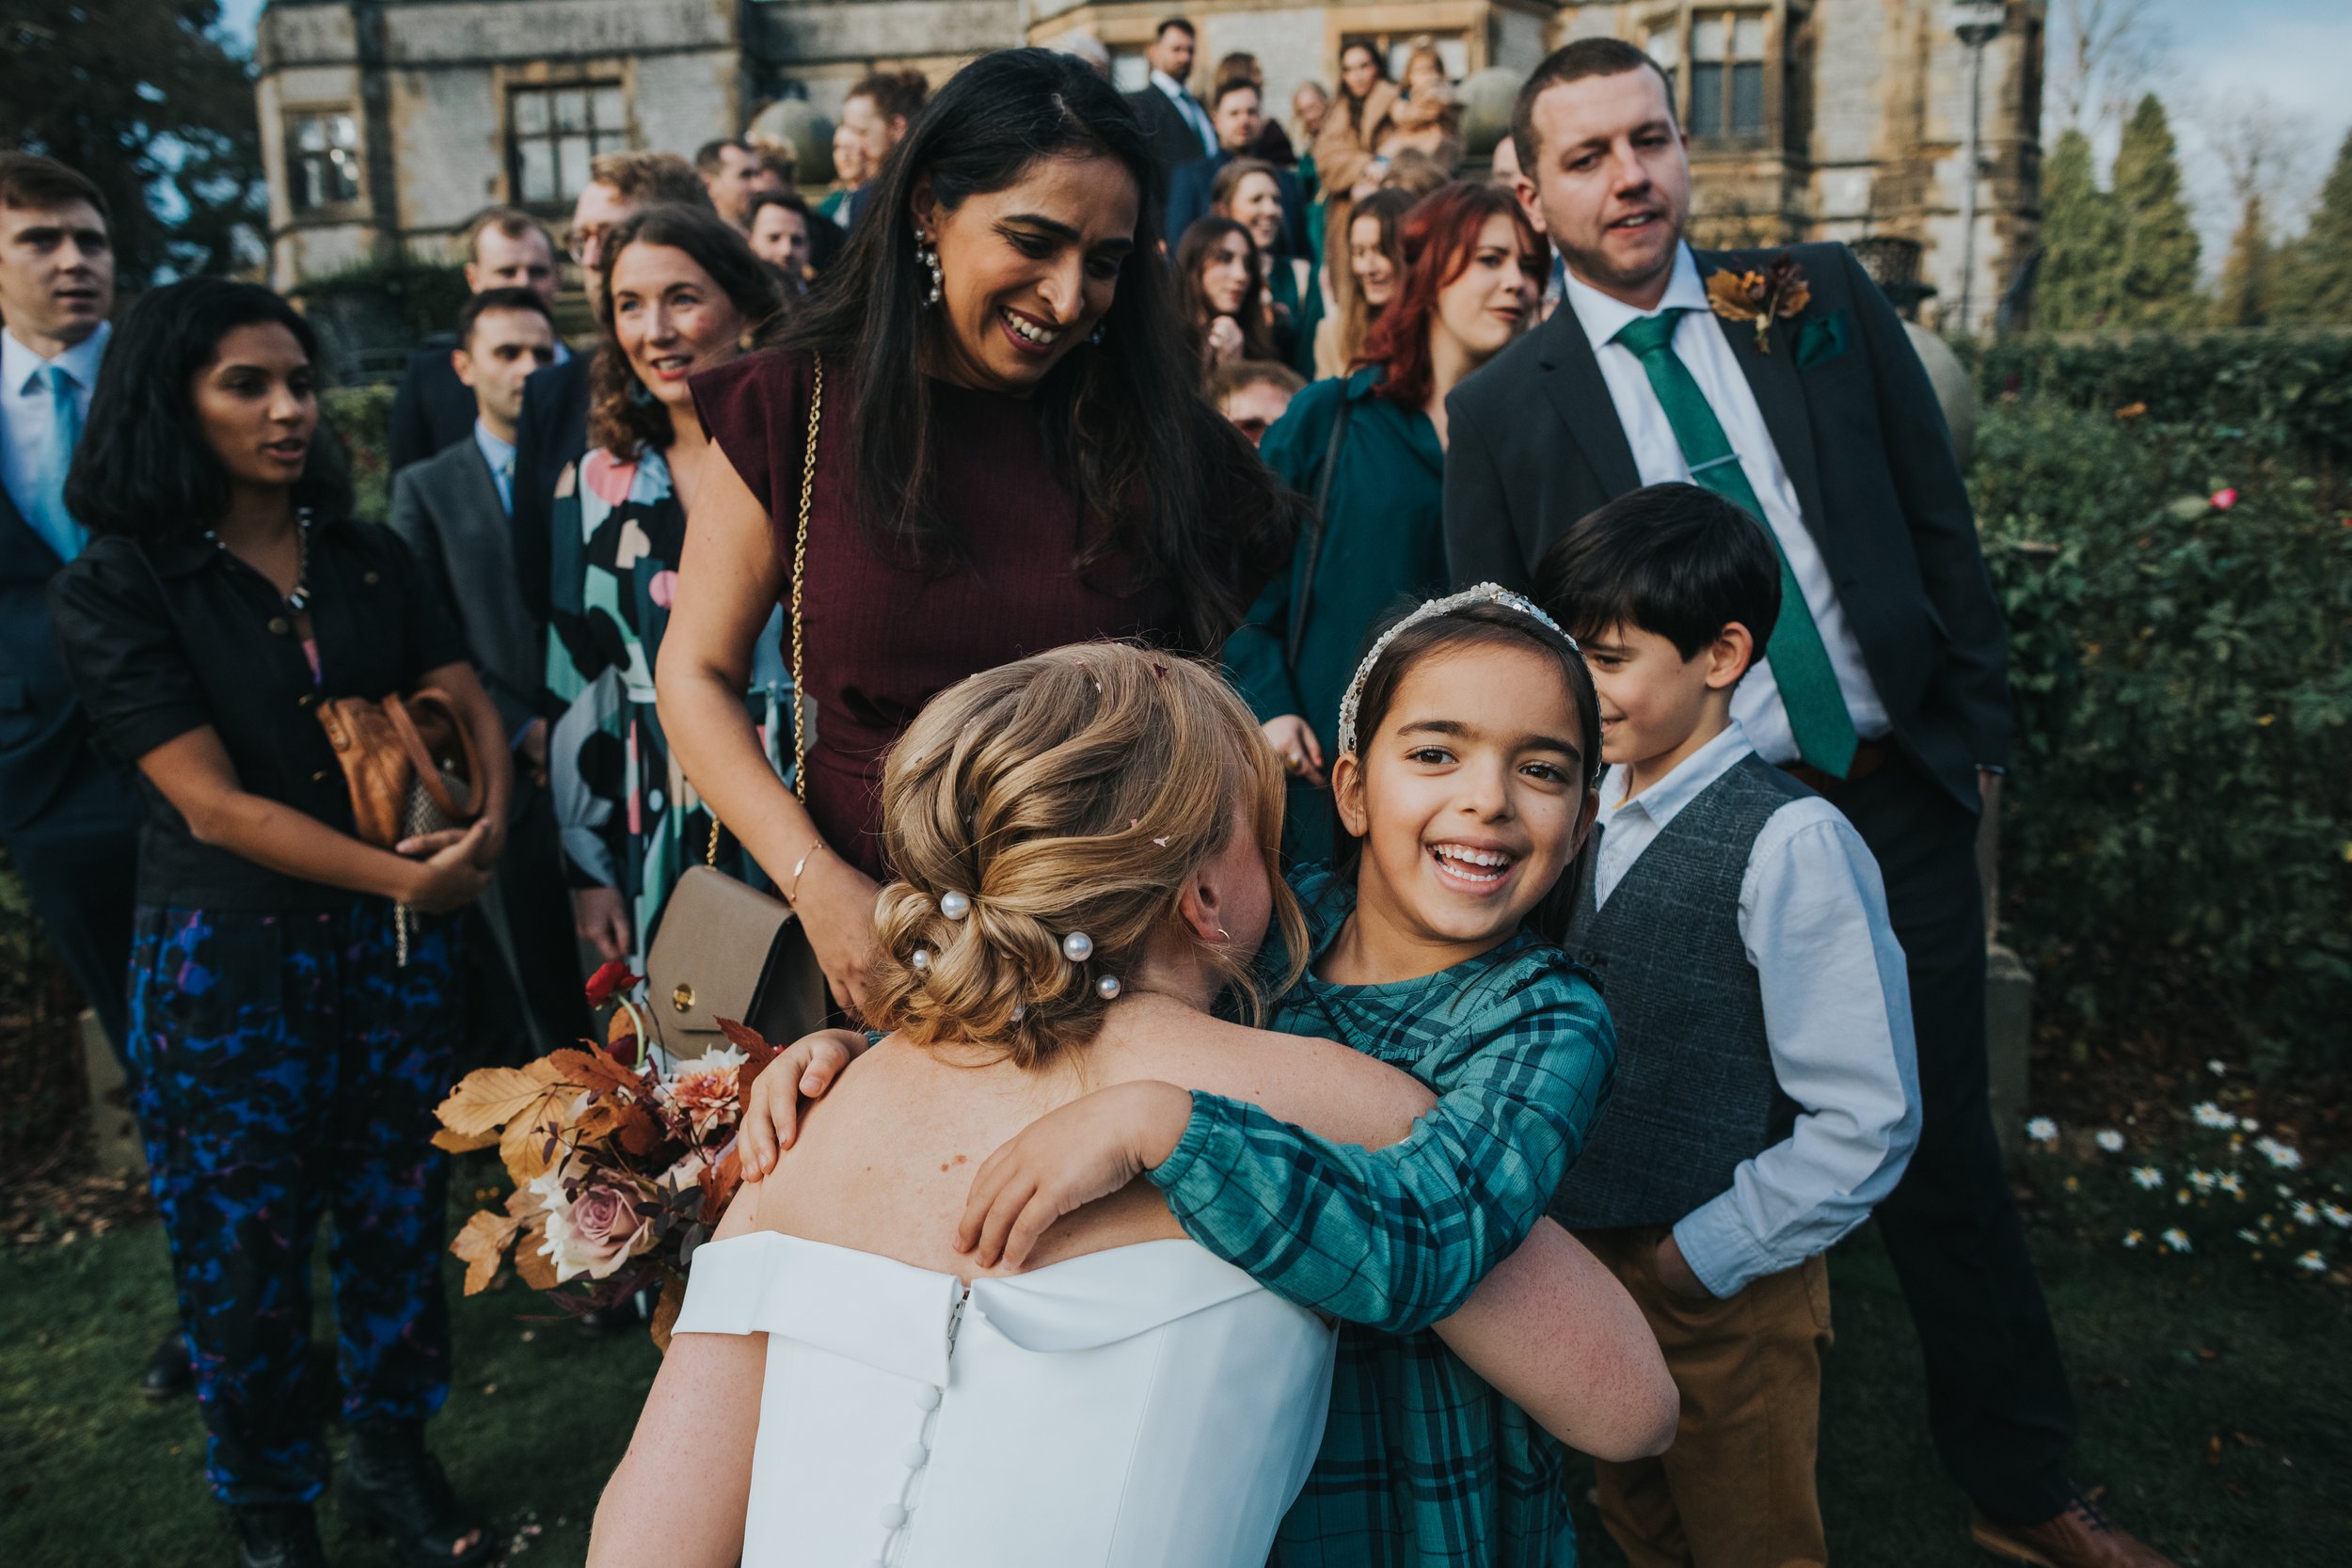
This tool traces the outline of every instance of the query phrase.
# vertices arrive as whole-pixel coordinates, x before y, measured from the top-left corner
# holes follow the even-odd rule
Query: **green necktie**
[[[1779,616],[1766,650],[1791,730],[1804,762],[1835,777],[1846,777],[1858,739],[1817,626],[1797,579],[1732,445],[1692,372],[1673,351],[1672,339],[1684,308],[1629,321],[1613,339],[1639,358],[1670,424],[1693,481],[1744,509],[1772,541],[1780,562],[1781,598]]]

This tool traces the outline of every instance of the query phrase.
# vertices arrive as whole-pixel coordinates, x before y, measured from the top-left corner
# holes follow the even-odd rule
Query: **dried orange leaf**
[[[459,1133],[445,1128],[434,1133],[430,1141],[436,1147],[451,1153],[461,1153],[496,1146],[500,1141],[500,1134],[495,1129],[477,1133]]]
[[[468,1263],[463,1292],[470,1297],[490,1286],[519,1227],[519,1221],[485,1211],[472,1215],[450,1245],[449,1252]]]
[[[532,1072],[540,1064],[534,1062],[530,1069],[487,1068],[469,1072],[437,1108],[436,1115],[451,1132],[469,1135],[494,1131],[532,1104],[544,1092],[545,1080]]]

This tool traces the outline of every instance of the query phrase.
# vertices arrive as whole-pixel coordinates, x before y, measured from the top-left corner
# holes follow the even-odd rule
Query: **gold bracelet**
[[[787,906],[797,908],[797,889],[807,863],[818,853],[827,847],[820,837],[816,839],[796,863],[785,897]]]

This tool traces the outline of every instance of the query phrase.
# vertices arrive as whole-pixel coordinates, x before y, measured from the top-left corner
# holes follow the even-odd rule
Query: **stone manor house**
[[[739,132],[766,103],[795,99],[830,117],[851,84],[874,68],[916,65],[939,82],[973,53],[1089,31],[1109,48],[1120,87],[1144,81],[1143,52],[1160,17],[1183,13],[1200,28],[1199,90],[1222,54],[1248,49],[1264,66],[1269,109],[1284,115],[1300,80],[1332,84],[1341,47],[1368,40],[1400,63],[1408,40],[1430,34],[1457,79],[1489,68],[1524,73],[1551,48],[1580,35],[1609,34],[1641,43],[1669,71],[1692,142],[1702,238],[1761,244],[1883,237],[1899,276],[1912,257],[1935,296],[1926,314],[1952,328],[1964,292],[1972,328],[1984,329],[2037,245],[2039,133],[2044,0],[1336,0],[1318,6],[1283,0],[271,0],[258,25],[259,103],[270,191],[270,272],[283,287],[401,249],[439,259],[473,213],[494,201],[532,209],[560,229],[595,153],[631,146],[691,152],[705,140]],[[1973,242],[1965,233],[1972,81],[1979,127]],[[820,153],[803,147],[803,182],[821,183]],[[1972,48],[1954,22],[1988,19]]]

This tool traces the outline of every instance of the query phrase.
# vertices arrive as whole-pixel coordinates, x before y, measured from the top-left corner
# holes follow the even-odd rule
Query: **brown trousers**
[[[1666,1227],[1581,1232],[1578,1237],[1624,1284],[1652,1326],[1680,1394],[1680,1423],[1675,1442],[1664,1455],[1626,1464],[1596,1462],[1598,1513],[1633,1568],[1819,1568],[1827,1559],[1816,1483],[1821,1356],[1832,1341],[1827,1271],[1821,1256],[1754,1282],[1729,1299],[1700,1301],[1669,1291],[1660,1281],[1654,1253]]]

